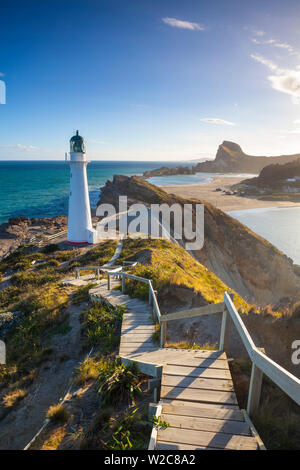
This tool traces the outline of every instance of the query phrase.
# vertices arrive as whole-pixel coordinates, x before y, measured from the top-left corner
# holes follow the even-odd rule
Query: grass
[[[43,286],[48,283],[52,283],[57,281],[63,276],[59,273],[53,267],[48,267],[43,269],[39,269],[38,272],[31,272],[21,271],[17,273],[12,276],[10,281],[12,286],[20,287],[21,288],[30,287]]]
[[[120,327],[124,309],[123,307],[114,307],[110,308],[104,303],[98,302],[94,302],[87,310],[83,311],[81,315],[83,339],[84,344],[88,346],[96,346],[101,345],[102,352],[108,352],[113,351],[118,344],[120,339],[118,331]]]
[[[2,402],[5,407],[9,407],[10,408],[14,406],[22,400],[23,400],[28,393],[28,390],[19,388],[4,395]]]
[[[102,362],[98,380],[100,385],[99,390],[103,403],[114,405],[124,402],[128,403],[130,406],[135,400],[136,396],[143,394],[140,387],[145,378],[134,365],[126,367],[120,361],[113,359],[103,360]]]
[[[86,357],[82,363],[80,365],[76,371],[76,382],[79,386],[80,385],[84,384],[90,380],[96,380],[99,375],[101,368],[101,362],[99,363],[98,359]]]
[[[51,337],[57,335],[64,335],[71,331],[71,327],[67,318],[65,321],[51,329],[47,334],[48,337]]]
[[[41,448],[41,450],[57,450],[59,447],[61,443],[67,434],[66,425],[63,425],[53,430],[43,444]]]
[[[89,290],[97,284],[91,282],[85,286],[83,286],[79,287],[72,297],[72,302],[74,305],[78,305],[84,302],[90,301],[89,300]]]
[[[82,266],[95,265],[100,266],[106,263],[111,259],[114,254],[115,250],[117,246],[117,242],[114,240],[107,240],[107,241],[86,252],[85,254],[72,263],[70,263],[70,268],[77,266]]]
[[[268,450],[300,450],[300,413],[299,408],[290,398],[264,375],[261,395],[260,404],[258,409],[251,419],[265,445]],[[249,388],[251,369],[251,362],[243,360],[235,360],[230,362],[230,368],[233,379],[234,386],[238,401],[240,407],[245,409],[247,405],[248,392]]]
[[[160,342],[161,328],[160,324],[158,323],[156,323],[155,326],[155,331],[152,335],[152,340],[158,343]]]
[[[181,287],[189,289],[202,296],[207,303],[216,303],[224,301],[224,291],[233,291],[221,281],[221,280],[205,267],[197,261],[187,252],[182,247],[175,245],[167,240],[157,239],[128,239],[124,241],[124,247],[120,261],[125,259],[134,257],[138,259],[138,255],[146,250],[148,254],[148,262],[145,264],[140,264],[130,270],[132,273],[145,278],[152,279],[154,288],[160,295],[163,291],[172,287]],[[148,295],[148,286],[137,281],[131,280],[126,280],[126,294],[146,300]],[[253,306],[244,301],[241,296],[235,293],[235,304],[241,313],[247,313]]]
[[[64,405],[60,404],[56,404],[49,407],[49,408],[46,415],[47,418],[54,423],[63,423],[68,422],[70,418],[70,414],[68,410]]]

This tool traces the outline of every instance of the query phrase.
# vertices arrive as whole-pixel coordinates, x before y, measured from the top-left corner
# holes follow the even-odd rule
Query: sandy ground
[[[266,201],[257,199],[253,197],[245,197],[234,195],[227,195],[220,191],[216,191],[216,188],[221,187],[222,189],[229,190],[232,185],[240,182],[245,178],[235,177],[215,177],[210,183],[193,185],[169,185],[159,186],[165,191],[186,198],[193,198],[207,201],[224,211],[242,210],[249,209],[269,207],[285,207],[300,206],[300,204],[298,203],[286,201]]]
[[[64,335],[57,335],[52,338],[51,348],[53,349],[53,353],[48,362],[43,363],[39,370],[38,376],[29,390],[27,397],[23,400],[0,422],[0,450],[19,450],[24,448],[43,424],[49,406],[56,403],[64,396],[68,389],[72,378],[72,374],[75,369],[84,356],[80,349],[80,330],[81,326],[79,318],[83,309],[87,307],[87,303],[76,306],[71,304],[68,308],[70,331]]]

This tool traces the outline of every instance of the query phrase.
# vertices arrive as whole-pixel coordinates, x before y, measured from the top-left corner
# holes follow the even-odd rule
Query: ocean
[[[266,239],[274,245],[280,250],[292,259],[295,263],[300,265],[300,207],[287,207],[271,208],[262,208],[243,210],[238,210],[227,212],[230,215],[249,227],[253,231]]]
[[[0,161],[0,224],[6,221],[11,217],[17,217],[21,215],[28,217],[51,217],[67,213],[68,207],[69,179],[69,166],[67,162],[61,161]],[[246,225],[254,231],[265,238],[290,257],[295,263],[300,264],[300,206],[291,208],[272,208],[254,209],[239,211],[232,211],[228,213]],[[193,163],[179,162],[140,162],[106,161],[91,161],[87,168],[91,206],[95,208],[100,195],[100,187],[104,185],[107,179],[112,179],[114,174],[133,175],[141,175],[144,171],[153,169],[164,165],[171,167],[177,166],[181,163],[185,165]],[[208,183],[213,176],[233,176],[220,174],[198,173],[194,175],[181,175],[149,178],[149,182],[162,185],[193,184]],[[236,175],[247,178],[249,175]]]
[[[22,215],[26,217],[51,217],[63,214],[67,214],[68,208],[69,178],[69,163],[62,161],[0,161],[0,224],[12,217],[17,217]],[[95,208],[100,195],[100,187],[104,185],[107,179],[112,179],[114,174],[133,175],[141,175],[144,171],[154,169],[164,165],[171,167],[177,166],[181,162],[134,162],[112,161],[93,161],[88,164],[87,168],[91,206]]]

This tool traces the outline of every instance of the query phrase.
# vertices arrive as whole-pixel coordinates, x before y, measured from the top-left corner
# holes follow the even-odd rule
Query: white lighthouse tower
[[[79,135],[77,130],[75,137],[74,135],[70,140],[70,189],[69,200],[68,223],[68,242],[75,245],[88,244],[93,244],[97,242],[96,230],[94,230],[92,225],[90,205],[88,189],[87,174],[86,170],[87,164],[84,139]]]

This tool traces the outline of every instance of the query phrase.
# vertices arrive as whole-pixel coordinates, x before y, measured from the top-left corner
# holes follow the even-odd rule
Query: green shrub
[[[55,253],[56,257],[56,258],[59,262],[63,262],[68,261],[76,257],[79,253],[79,251],[77,250],[62,250]]]
[[[93,283],[89,283],[88,285],[84,286],[80,286],[77,290],[73,295],[72,298],[72,302],[74,305],[78,305],[84,302],[88,302],[89,300],[89,290],[97,284]]]
[[[109,403],[113,405],[125,401],[129,404],[133,403],[137,395],[141,395],[142,393],[140,386],[143,381],[143,377],[139,372],[136,366],[134,365],[127,367],[117,360],[112,360],[108,359],[107,361],[103,361],[98,380],[100,384],[99,391],[104,404]]]
[[[105,303],[95,302],[91,307],[83,312],[81,318],[83,325],[83,331],[85,343],[89,346],[95,346],[101,344],[102,351],[112,351],[119,342],[119,335],[116,334],[118,326],[120,326],[124,310],[124,307],[119,307],[109,308]]]
[[[10,286],[0,290],[0,308],[3,309],[14,303],[18,300],[21,289],[18,287],[14,286]]]
[[[46,245],[46,246],[42,248],[41,252],[45,254],[47,254],[54,253],[54,252],[59,250],[59,246],[56,244],[50,244]]]
[[[50,406],[47,412],[46,417],[55,423],[63,423],[68,421],[70,417],[70,414],[68,410],[65,406],[61,404],[56,404],[58,405],[54,405]]]
[[[60,279],[61,275],[54,270],[55,269],[48,268],[35,272],[28,272],[22,271],[15,274],[11,277],[11,283],[13,286],[22,287],[22,288],[30,286],[40,286],[50,282],[54,282]]]
[[[80,385],[83,384],[89,380],[98,378],[99,372],[101,368],[101,362],[97,361],[97,359],[93,358],[86,357],[85,359],[80,365],[76,371],[76,383]]]

